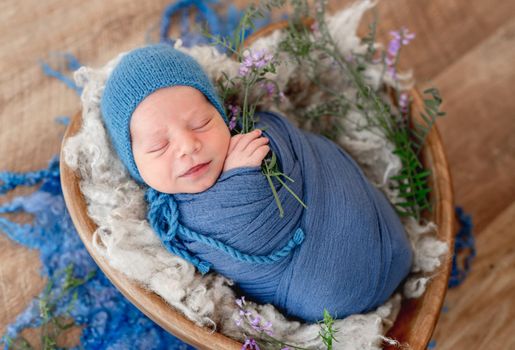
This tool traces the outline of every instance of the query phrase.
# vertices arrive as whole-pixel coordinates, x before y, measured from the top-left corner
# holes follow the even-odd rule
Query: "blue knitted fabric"
[[[338,146],[324,137],[299,130],[283,117],[270,113],[259,113],[260,120],[256,127],[264,128],[272,149],[277,155],[284,173],[296,181],[289,186],[307,203],[308,209],[304,209],[279,183],[274,183],[286,214],[280,219],[274,198],[266,178],[258,167],[242,167],[225,172],[211,188],[199,194],[155,194],[149,204],[149,219],[160,234],[168,231],[168,237],[161,237],[166,246],[174,245],[189,252],[195,259],[209,263],[213,270],[234,280],[243,294],[261,303],[272,303],[287,315],[311,322],[322,320],[324,307],[339,318],[370,310],[384,303],[409,272],[412,260],[411,248],[400,220],[385,196],[368,182],[358,165]],[[227,247],[250,257],[266,256],[291,245],[292,239],[296,244],[282,258],[272,262],[238,258],[228,252]],[[190,232],[221,242],[224,248],[194,237]],[[296,237],[300,231],[305,237]],[[165,199],[170,205],[163,205]]]
[[[225,112],[211,83],[200,65],[190,56],[173,48],[167,44],[153,44],[132,51],[125,55],[117,65],[107,80],[101,100],[101,113],[115,150],[133,178],[140,182],[143,182],[135,163],[131,150],[130,129],[130,121],[132,114],[138,105],[150,94],[161,88],[176,86],[189,86],[201,91],[226,120]]]

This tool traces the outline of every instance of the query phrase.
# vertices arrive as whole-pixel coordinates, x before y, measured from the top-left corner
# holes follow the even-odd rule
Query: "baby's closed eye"
[[[212,120],[212,118],[208,118],[210,119],[205,120],[200,123],[197,123],[196,126],[193,127],[193,130],[200,130],[208,126]]]
[[[169,144],[169,142],[165,141],[166,142],[162,142],[152,145],[154,146],[150,146],[146,152],[148,154],[155,154],[159,152],[164,152],[167,148]]]

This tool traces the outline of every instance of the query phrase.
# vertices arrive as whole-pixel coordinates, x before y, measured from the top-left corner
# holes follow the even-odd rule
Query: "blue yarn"
[[[174,44],[175,41],[169,38],[168,33],[171,23],[172,16],[179,11],[181,11],[181,37],[184,46],[189,47],[197,45],[209,44],[211,41],[202,34],[191,31],[189,20],[189,10],[195,7],[198,11],[195,19],[196,23],[200,23],[207,22],[211,34],[215,36],[230,37],[237,28],[240,20],[245,12],[237,9],[232,3],[228,5],[226,17],[222,20],[215,10],[206,5],[218,4],[219,0],[200,1],[202,0],[181,0],[168,6],[163,12],[160,27],[160,42],[170,44]],[[260,28],[270,24],[271,18],[267,16],[256,19],[254,23],[254,28],[247,29],[244,34],[244,39]],[[227,53],[227,49],[221,45],[216,45],[217,49],[221,52]],[[286,19],[288,16],[284,12],[280,18]]]
[[[470,270],[472,262],[476,255],[475,241],[473,233],[473,225],[471,216],[465,213],[461,207],[456,207],[455,211],[461,227],[455,238],[454,253],[452,263],[452,269],[448,284],[449,288],[454,288],[461,284],[467,276]],[[458,259],[460,255],[464,255],[463,264],[459,264]]]
[[[10,191],[18,186],[33,186],[41,181],[43,178],[54,175],[59,172],[58,158],[53,158],[48,169],[24,173],[8,172],[0,172],[0,195],[6,193]]]
[[[170,5],[163,11],[160,29],[160,41],[164,43],[173,44],[173,40],[169,39],[168,32],[171,25],[171,18],[178,10],[185,10],[190,7],[196,7],[204,20],[208,23],[209,29],[212,34],[216,35],[221,33],[220,28],[219,19],[215,11],[207,6],[206,3],[213,4],[219,3],[217,0],[209,0],[205,1],[199,0],[180,0]]]
[[[82,65],[74,55],[70,53],[64,53],[63,55],[66,59],[68,66],[68,70],[73,71],[74,71],[80,68]]]
[[[412,253],[402,224],[386,197],[369,183],[356,163],[338,146],[325,138],[298,129],[283,117],[270,113],[258,113],[260,120],[257,125],[270,140],[270,146],[278,157],[283,172],[296,181],[289,185],[308,205],[307,211],[277,182],[273,183],[286,213],[284,218],[279,217],[272,192],[259,166],[232,169],[222,174],[216,183],[206,191],[195,194],[160,194],[152,190],[146,192],[149,206],[148,219],[165,245],[172,245],[196,259],[210,263],[213,270],[235,281],[242,293],[260,303],[272,303],[287,315],[311,322],[322,320],[324,308],[340,318],[372,309],[385,302],[408,273],[411,267]]]
[[[51,301],[56,302],[55,315],[71,317],[77,325],[82,326],[81,345],[74,349],[154,349],[185,350],[193,348],[180,341],[155,324],[124,298],[99,269],[86,250],[74,228],[65,206],[60,186],[59,165],[57,158],[53,158],[46,169],[25,173],[0,172],[0,176],[3,180],[4,189],[12,190],[19,186],[30,186],[41,184],[40,189],[27,196],[17,197],[1,206],[0,213],[23,212],[31,214],[35,218],[32,224],[19,225],[0,216],[0,229],[13,240],[31,249],[39,249],[42,265],[41,274],[53,282],[49,286]],[[5,350],[10,348],[10,340],[15,339],[24,328],[37,327],[43,323],[40,313],[40,301],[45,296],[43,291],[7,328],[0,342]],[[93,278],[74,290],[77,294],[76,300],[72,303],[73,293],[63,294],[61,299],[54,297],[62,294],[65,280],[63,271],[69,266],[73,266],[73,277],[80,279],[92,274]]]
[[[68,116],[58,116],[60,117],[56,117],[55,120],[58,123],[67,126],[70,124],[70,117]]]
[[[48,76],[53,77],[58,79],[64,83],[70,88],[74,90],[80,96],[82,92],[82,88],[78,87],[71,79],[66,76],[61,72],[52,68],[49,64],[43,61],[40,61],[40,65],[44,73]],[[80,64],[74,56],[69,53],[62,54],[66,58],[68,65],[69,70],[75,70],[79,68]]]

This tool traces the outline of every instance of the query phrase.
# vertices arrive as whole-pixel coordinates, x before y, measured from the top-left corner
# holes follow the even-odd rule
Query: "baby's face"
[[[218,110],[213,106],[201,92],[191,87],[183,86],[176,86],[157,90],[142,101],[135,110],[132,116],[130,127],[132,149],[136,165],[145,183],[160,192],[167,193],[198,193],[206,190],[214,184],[222,172],[230,141],[230,132]]]

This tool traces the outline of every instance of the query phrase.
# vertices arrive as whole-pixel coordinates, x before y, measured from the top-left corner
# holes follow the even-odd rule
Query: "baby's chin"
[[[212,176],[204,179],[200,179],[196,181],[190,181],[186,179],[181,179],[177,181],[172,185],[168,184],[147,183],[147,185],[157,191],[162,193],[173,194],[178,194],[182,193],[193,194],[204,192],[210,188],[215,184],[218,177],[213,178]]]

